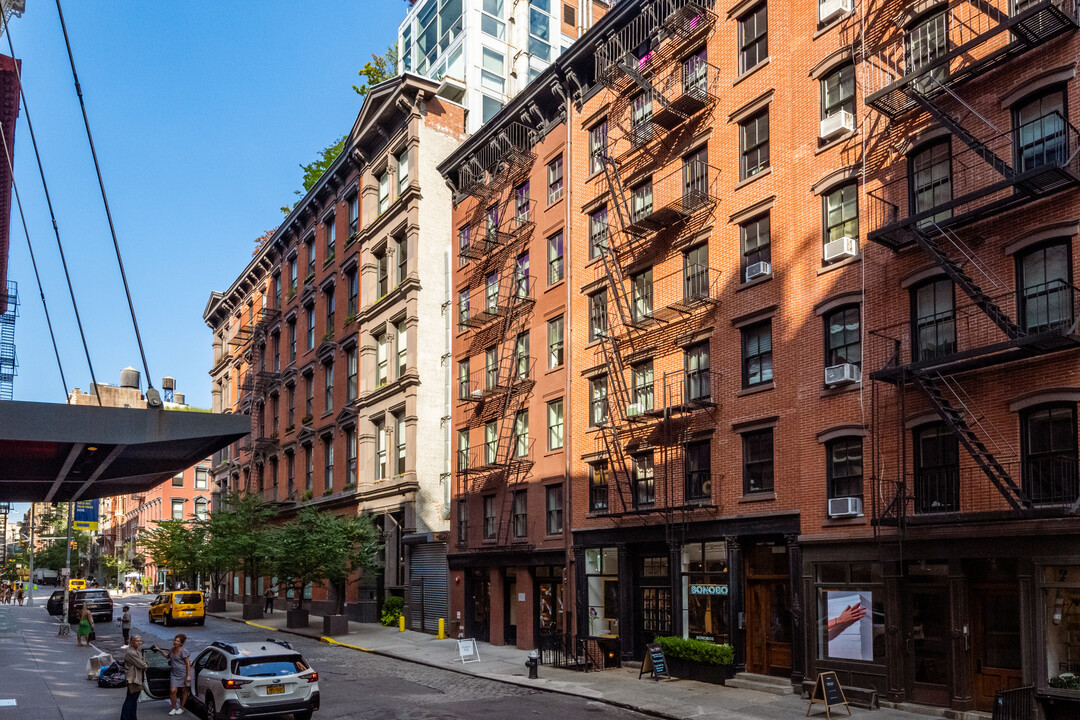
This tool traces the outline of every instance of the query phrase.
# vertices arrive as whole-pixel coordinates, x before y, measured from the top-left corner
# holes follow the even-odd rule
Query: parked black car
[[[68,622],[77,624],[83,603],[88,604],[91,613],[95,621],[111,622],[113,618],[113,602],[108,591],[103,589],[88,589],[75,591],[69,594],[70,606],[68,612]]]
[[[60,616],[63,611],[63,590],[55,590],[50,596],[46,605],[49,615],[54,616]]]

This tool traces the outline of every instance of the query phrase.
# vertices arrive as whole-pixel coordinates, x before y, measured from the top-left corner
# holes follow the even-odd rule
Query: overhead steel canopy
[[[240,415],[7,401],[0,403],[0,502],[53,502],[95,498],[146,491],[251,432],[251,417]]]

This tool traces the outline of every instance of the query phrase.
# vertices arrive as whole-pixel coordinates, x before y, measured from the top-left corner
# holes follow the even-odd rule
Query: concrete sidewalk
[[[639,667],[635,666],[587,673],[541,666],[538,680],[529,680],[525,662],[528,652],[517,648],[478,643],[479,662],[461,663],[457,641],[452,639],[437,640],[431,635],[373,624],[349,622],[349,634],[330,637],[322,637],[322,617],[311,614],[309,628],[286,629],[286,612],[278,610],[260,620],[243,621],[240,603],[229,602],[226,612],[210,615],[278,632],[290,633],[432,667],[589,699],[663,718],[675,719],[713,720],[802,718],[807,714],[808,701],[794,694],[782,695],[684,680],[656,681],[638,678]],[[882,709],[871,711],[852,709],[852,715],[870,720],[913,720],[922,717],[899,709]],[[818,705],[814,713],[825,714],[822,706]],[[844,708],[832,708],[842,716]],[[970,717],[990,717],[980,713]]]

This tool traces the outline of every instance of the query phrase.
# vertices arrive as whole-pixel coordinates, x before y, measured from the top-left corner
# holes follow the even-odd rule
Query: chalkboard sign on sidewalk
[[[810,716],[815,704],[824,704],[827,718],[831,719],[831,707],[843,704],[849,716],[851,714],[848,702],[835,672],[829,671],[819,673],[816,680],[806,715]]]
[[[659,681],[661,677],[666,677],[670,679],[667,663],[661,647],[657,644],[648,644],[646,647],[646,652],[641,669],[639,672],[639,680],[648,671],[652,678]]]

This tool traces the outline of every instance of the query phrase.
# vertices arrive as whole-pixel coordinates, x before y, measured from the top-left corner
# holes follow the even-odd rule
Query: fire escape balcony
[[[467,379],[459,378],[458,385],[458,400],[467,402],[485,403],[501,396],[514,396],[530,390],[535,383],[534,375],[536,358],[528,356],[512,356],[489,367],[484,367],[472,372]]]
[[[650,270],[627,277],[626,306],[625,318],[618,317],[614,308],[608,309],[606,326],[613,340],[618,344],[633,343],[637,336],[637,331],[653,330],[660,326],[669,326],[698,317],[717,305],[721,292],[719,271],[704,265],[690,263],[679,271],[654,279]],[[620,327],[620,320],[625,323],[625,330]]]
[[[485,286],[483,298],[477,297],[483,303],[480,308],[461,320],[460,324],[475,330],[481,329],[498,320],[531,310],[535,304],[534,279],[531,275],[519,275],[510,270],[510,272],[489,276],[489,283]]]
[[[987,141],[976,141],[975,147],[964,145],[951,152],[948,163],[931,186],[915,188],[908,163],[898,164],[899,176],[868,192],[870,200],[867,213],[868,239],[896,251],[914,242],[916,233],[933,233],[936,226],[952,231],[1076,186],[1080,183],[1080,133],[1059,112],[1055,111],[995,136]],[[931,204],[933,200],[947,195],[950,199]]]
[[[509,485],[523,480],[534,463],[532,456],[536,440],[525,438],[518,439],[511,434],[492,441],[485,442],[481,447],[468,450],[458,449],[457,454],[458,474],[467,480],[466,492],[474,493],[490,490],[502,483]]]
[[[1078,3],[1074,0],[1041,0],[1034,2],[1014,2],[1010,0],[951,0],[945,10],[867,58],[867,103],[894,120],[919,105],[915,95],[935,96],[999,66],[1003,63],[1078,27]]]
[[[867,334],[865,355],[872,379],[901,385],[910,381],[915,373],[933,373],[948,375],[997,365],[1065,349],[1080,347],[1080,291],[1065,280],[1053,280],[991,298],[996,307],[1014,308],[1018,335],[1012,338],[986,314],[985,310],[961,293],[956,294],[958,305],[952,312],[872,330]]]
[[[690,161],[657,180],[650,177],[630,187],[627,194],[628,203],[625,230],[631,235],[644,236],[688,222],[696,215],[711,210],[717,202],[719,170],[699,161]]]
[[[535,156],[534,148],[536,140],[535,134],[527,127],[519,123],[510,123],[464,161],[458,170],[457,187],[460,193],[476,197],[485,203],[498,196],[501,189],[527,175]]]
[[[654,392],[659,392],[659,396],[650,398],[648,404],[642,403],[642,394],[635,389],[635,397],[641,408],[628,409],[627,415],[630,420],[633,413],[640,412],[642,416],[654,419],[671,418],[718,407],[722,391],[722,375],[718,372],[703,368],[668,374],[660,385]],[[673,435],[668,441],[680,442],[679,438]],[[658,440],[656,444],[666,444]]]

